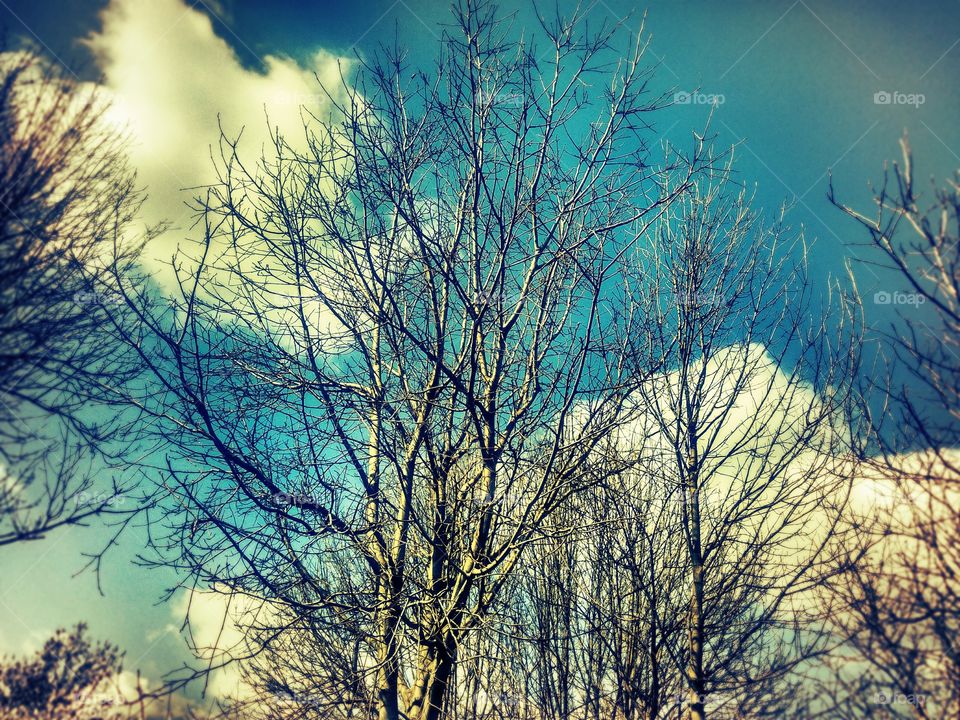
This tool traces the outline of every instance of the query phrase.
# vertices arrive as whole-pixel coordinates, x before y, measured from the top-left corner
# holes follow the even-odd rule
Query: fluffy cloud
[[[196,656],[214,668],[208,680],[207,690],[215,698],[245,699],[251,691],[242,680],[239,663],[248,653],[249,646],[246,640],[244,627],[257,622],[270,607],[262,600],[213,588],[203,591],[193,591],[182,595],[172,608],[175,619],[188,621],[189,635],[187,642]]]
[[[809,384],[785,371],[763,345],[755,343],[716,349],[709,359],[693,362],[686,381],[676,369],[652,377],[637,394],[638,420],[624,431],[621,443],[630,452],[641,452],[657,465],[657,479],[676,484],[680,481],[670,469],[675,465],[675,443],[686,441],[678,433],[677,413],[687,409],[682,399],[684,387],[694,385],[698,408],[698,451],[702,480],[708,483],[703,489],[712,499],[729,504],[743,499],[740,495],[750,496],[748,505],[766,509],[768,503],[799,499],[784,489],[792,482],[803,488],[824,490],[834,483],[814,481],[810,474],[822,473],[824,478],[842,467],[848,470],[850,433],[839,413],[831,417],[831,406]],[[764,474],[773,472],[775,477],[768,480]]]
[[[270,55],[263,57],[263,71],[244,67],[231,46],[214,32],[210,17],[178,0],[155,0],[147,4],[136,0],[112,0],[101,13],[101,29],[87,39],[113,101],[111,120],[128,127],[132,137],[131,159],[150,195],[143,214],[147,223],[170,222],[170,229],[148,248],[143,264],[164,283],[173,279],[166,267],[177,246],[199,238],[191,229],[194,219],[185,204],[197,193],[193,189],[215,179],[210,154],[218,155],[219,121],[228,135],[235,136],[243,129],[241,156],[254,162],[270,139],[269,127],[276,129],[294,144],[303,136],[303,109],[322,117],[330,108],[321,87],[339,88],[342,60],[320,49],[303,65],[291,59]]]
[[[960,467],[960,448],[944,448],[939,451],[923,450],[888,458],[886,464],[878,462],[865,468],[857,478],[851,500],[855,511],[864,516],[871,516],[881,512],[891,523],[902,528],[922,520],[950,521],[950,507],[960,507],[960,481],[954,468]]]

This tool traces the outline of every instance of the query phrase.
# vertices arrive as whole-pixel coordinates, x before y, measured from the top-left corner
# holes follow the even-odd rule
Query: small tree
[[[683,573],[676,572],[675,562],[683,548],[679,534],[660,531],[660,522],[675,510],[674,499],[660,496],[643,471],[632,471],[571,502],[567,511],[578,518],[579,531],[564,543],[539,549],[526,569],[519,606],[527,610],[505,631],[530,639],[516,651],[521,661],[517,680],[532,682],[522,697],[529,697],[544,719],[619,717],[628,720],[662,717],[684,693],[684,681],[669,655],[684,633],[685,602]]]
[[[110,683],[121,670],[121,656],[117,649],[108,643],[94,643],[87,637],[85,625],[81,624],[71,631],[58,630],[30,660],[11,660],[0,664],[0,708],[3,712],[3,717],[12,720],[86,720],[118,716],[117,694],[111,693]]]
[[[856,326],[840,302],[836,328],[816,319],[815,302],[829,302],[829,297],[814,298],[806,272],[803,239],[791,240],[781,221],[764,228],[743,193],[734,191],[727,169],[697,184],[657,220],[649,243],[641,247],[633,283],[652,332],[637,346],[649,358],[640,365],[665,367],[665,371],[640,384],[637,392],[645,413],[636,435],[647,479],[658,497],[671,499],[666,512],[650,515],[648,534],[683,539],[681,552],[653,562],[671,577],[685,577],[686,629],[682,639],[673,631],[671,614],[660,615],[671,658],[686,680],[686,717],[702,720],[712,705],[720,717],[740,711],[752,716],[765,710],[756,697],[828,645],[815,590],[838,569],[846,532],[841,522],[850,488],[853,406],[852,381],[860,361]],[[652,571],[637,555],[644,574]]]

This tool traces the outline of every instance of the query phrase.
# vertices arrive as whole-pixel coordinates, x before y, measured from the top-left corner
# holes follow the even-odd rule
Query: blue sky
[[[841,197],[860,207],[868,208],[867,180],[880,180],[883,160],[896,158],[898,136],[907,129],[914,148],[918,179],[933,175],[941,179],[960,166],[960,98],[956,91],[960,68],[960,0],[933,2],[786,0],[716,3],[703,0],[674,0],[646,5],[651,61],[660,63],[655,83],[663,90],[716,96],[719,102],[713,124],[720,145],[737,143],[738,171],[743,184],[756,188],[757,207],[772,214],[783,202],[791,203],[790,225],[803,228],[814,245],[810,271],[816,278],[839,274],[855,250],[847,243],[864,240],[855,226],[826,201],[827,173],[831,168]],[[164,105],[168,125],[215,127],[215,112],[231,110],[215,106],[225,77],[237,77],[259,99],[265,82],[284,81],[279,97],[301,86],[310,69],[331,68],[332,57],[368,56],[397,37],[410,49],[410,64],[428,64],[436,46],[438,23],[449,21],[447,0],[365,0],[323,3],[161,0],[155,4],[151,42],[141,52],[149,61],[142,67],[127,60],[138,48],[132,33],[144,31],[129,16],[146,9],[147,1],[0,0],[0,18],[13,45],[22,42],[63,61],[83,80],[103,80],[130,108],[150,110],[163,91],[176,98],[180,82],[211,101],[207,104]],[[0,653],[37,646],[55,627],[87,620],[97,636],[111,639],[127,650],[127,664],[154,678],[183,656],[182,643],[166,627],[178,623],[170,606],[158,601],[173,577],[132,566],[138,532],[133,533],[105,567],[102,598],[90,573],[72,577],[84,562],[82,554],[108,537],[101,529],[70,528],[43,541],[0,554],[5,582],[0,589]],[[156,216],[177,211],[178,188],[189,183],[202,153],[179,165],[172,150],[185,136],[169,133],[170,146],[141,150],[135,159],[154,199]],[[661,137],[682,144],[704,123],[710,107],[696,100],[664,110],[655,124]],[[863,268],[857,271],[869,321],[881,322],[889,308],[868,302],[874,292],[903,290],[895,278]],[[584,0],[593,21],[630,17],[635,26],[645,9],[628,2]],[[230,68],[189,65],[193,51]],[[166,59],[171,65],[170,89],[161,87]],[[892,103],[876,103],[876,93],[890,93]],[[103,32],[104,9],[112,19],[111,32]],[[531,21],[528,10],[514,20],[523,27]],[[254,102],[239,112],[261,113]],[[124,33],[131,33],[132,49],[124,44]],[[183,218],[173,231],[189,226]],[[84,44],[95,33],[101,40]]]

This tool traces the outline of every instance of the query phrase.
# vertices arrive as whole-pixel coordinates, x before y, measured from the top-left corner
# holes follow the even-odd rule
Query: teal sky
[[[652,33],[651,61],[661,63],[655,82],[664,91],[700,92],[722,98],[712,124],[720,145],[737,144],[737,168],[743,184],[756,188],[757,207],[772,214],[784,201],[792,205],[788,219],[814,242],[810,272],[815,278],[839,274],[854,251],[847,243],[864,240],[852,223],[829,205],[825,196],[830,168],[841,197],[862,208],[869,208],[868,180],[880,180],[883,160],[896,158],[898,136],[907,129],[914,149],[918,181],[932,175],[941,180],[960,166],[960,95],[960,0],[906,3],[887,0],[656,1],[642,7],[616,0],[584,1],[592,20],[632,17],[634,26],[647,8],[647,30]],[[143,535],[131,531],[105,564],[100,597],[93,574],[73,575],[84,563],[83,555],[110,536],[101,528],[67,528],[45,540],[0,551],[0,652],[18,652],[37,645],[57,627],[88,620],[95,635],[114,641],[127,651],[127,665],[155,678],[184,658],[182,643],[169,628],[178,624],[170,605],[159,602],[172,577],[131,564]],[[265,56],[286,56],[305,64],[318,48],[340,55],[369,55],[396,37],[411,50],[411,65],[428,64],[434,52],[439,22],[448,22],[448,0],[359,0],[355,2],[191,2],[182,4],[185,23],[198,11],[212,19],[214,33],[229,45],[246,72],[263,72]],[[0,19],[12,44],[24,42],[63,61],[82,79],[99,79],[102,68],[79,40],[100,29],[99,12],[109,3],[78,0],[0,0]],[[709,106],[695,102],[664,109],[656,123],[660,136],[682,145],[707,117]],[[875,292],[905,290],[895,278],[863,268],[857,271],[870,322],[888,320],[890,308],[869,302]],[[173,41],[184,27],[157,28],[157,46]],[[875,94],[917,98],[914,103],[876,104]],[[528,12],[518,12],[515,22],[524,27],[531,19]]]

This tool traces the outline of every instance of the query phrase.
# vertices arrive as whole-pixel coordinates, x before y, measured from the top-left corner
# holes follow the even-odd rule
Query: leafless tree
[[[779,712],[769,704],[773,686],[829,645],[816,590],[838,570],[846,540],[841,520],[850,489],[853,410],[851,384],[859,363],[856,314],[827,282],[816,296],[805,270],[806,251],[801,237],[792,237],[779,219],[768,227],[752,212],[746,195],[733,187],[728,166],[697,183],[657,219],[648,242],[638,248],[637,273],[631,285],[640,297],[652,331],[639,346],[650,358],[640,365],[666,368],[639,385],[638,392],[645,413],[637,435],[649,482],[661,497],[673,499],[672,511],[659,517],[648,533],[668,533],[682,541],[680,552],[667,558],[664,567],[685,577],[686,632],[679,638],[664,627],[668,654],[687,682],[686,718],[758,716]],[[825,318],[818,321],[815,305],[833,301],[837,326],[829,329]]]
[[[189,587],[260,601],[262,612],[246,618],[246,638],[238,649],[263,695],[252,705],[267,713],[266,695],[288,694],[304,716],[426,720],[459,715],[478,701],[452,691],[466,645],[490,616],[528,548],[572,533],[554,514],[568,499],[621,473],[637,459],[597,451],[638,414],[637,389],[663,359],[636,356],[633,338],[649,336],[654,318],[627,306],[615,316],[603,315],[601,300],[621,292],[635,245],[705,163],[701,138],[685,158],[673,152],[655,169],[648,146],[648,114],[665,103],[649,90],[643,33],[631,36],[625,58],[614,44],[626,37],[619,27],[587,28],[582,19],[541,19],[544,47],[520,38],[487,1],[458,3],[435,74],[410,73],[400,52],[389,52],[328,93],[337,110],[332,118],[305,118],[307,151],[275,134],[270,153],[254,164],[243,161],[236,138],[222,138],[218,181],[199,197],[200,251],[176,262],[180,290],[171,305],[136,290],[118,274],[119,288],[139,323],[113,327],[136,352],[150,381],[126,399],[145,414],[168,449],[155,475],[167,493],[152,539],[158,560],[184,571]]]
[[[527,557],[513,621],[491,630],[507,648],[497,662],[519,667],[493,687],[508,687],[515,706],[490,717],[555,718],[777,717],[805,715],[818,704],[805,690],[818,666],[813,660],[838,643],[821,600],[823,586],[840,572],[859,536],[844,520],[853,472],[855,394],[851,388],[859,362],[858,323],[847,300],[834,298],[844,323],[827,334],[811,310],[816,297],[804,271],[803,245],[778,224],[764,228],[732,181],[730,170],[714,161],[655,222],[624,279],[624,291],[607,295],[603,311],[612,317],[635,311],[655,320],[631,346],[639,367],[660,367],[634,390],[641,411],[604,450],[637,461],[572,498],[563,509],[578,531],[559,543],[543,543]]]
[[[853,666],[861,669],[856,677],[842,676],[848,689],[844,703],[865,705],[878,717],[955,717],[960,711],[960,464],[956,450],[960,443],[960,301],[960,176],[954,177],[924,200],[916,188],[911,150],[906,136],[901,140],[902,162],[894,164],[874,194],[874,211],[861,213],[838,200],[831,185],[829,199],[866,231],[872,251],[863,261],[878,266],[892,285],[874,298],[880,303],[904,297],[889,325],[876,330],[888,358],[887,372],[877,372],[866,393],[872,398],[870,419],[873,432],[867,477],[877,484],[878,500],[875,521],[866,526],[870,548],[837,591],[846,602],[845,626],[851,636]]]
[[[121,233],[137,210],[140,198],[124,159],[122,133],[102,118],[106,106],[100,96],[50,67],[45,60],[29,52],[0,53],[0,545],[38,538],[56,527],[80,523],[96,514],[114,512],[123,489],[118,483],[93,483],[94,470],[104,468],[105,450],[112,431],[111,413],[92,413],[89,401],[101,388],[123,382],[125,371],[117,347],[106,344],[100,331],[106,319],[105,305],[117,300],[103,289],[109,261],[125,266],[135,257],[137,242],[119,243]]]

